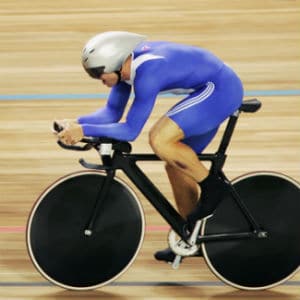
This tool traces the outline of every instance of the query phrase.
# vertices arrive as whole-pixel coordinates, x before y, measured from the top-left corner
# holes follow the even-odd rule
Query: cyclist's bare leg
[[[195,180],[191,177],[182,172],[181,170],[167,163],[165,167],[168,175],[169,181],[170,181],[178,211],[183,218],[185,218],[195,209],[197,202],[199,198],[199,187]]]
[[[184,219],[195,209],[199,195],[199,187],[197,183],[207,177],[208,173],[207,169],[199,160],[195,152],[188,146],[182,143],[181,141],[184,137],[183,131],[179,128],[177,124],[167,117],[163,117],[155,124],[150,133],[150,143],[154,151],[162,160],[166,161],[166,169],[172,188],[177,207],[180,214]],[[172,262],[176,256],[169,247],[163,250],[156,252],[154,256],[158,260],[167,261]]]
[[[197,207],[187,218],[192,227],[198,219],[203,218],[212,214],[222,199],[227,187],[223,180],[215,174],[209,172],[203,163],[198,158],[197,154],[187,145],[181,142],[184,137],[184,132],[177,124],[168,117],[164,116],[155,124],[150,133],[150,143],[155,153],[163,160],[173,167],[183,172],[187,176],[189,176],[199,184],[201,191],[201,201],[197,203]],[[182,199],[183,210],[188,211],[190,207],[190,202],[186,199]],[[182,196],[177,193],[177,200]],[[188,189],[189,185],[186,185],[185,189]]]
[[[150,132],[150,144],[153,150],[161,159],[165,161],[170,165],[182,171],[186,175],[192,177],[196,182],[200,182],[208,176],[208,171],[204,164],[199,160],[196,153],[187,145],[181,142],[184,137],[184,133],[182,129],[173,121],[169,117],[163,116],[153,127]]]
[[[168,166],[167,170],[174,193],[179,212],[188,222],[190,231],[194,227],[197,221],[214,213],[215,209],[221,200],[224,189],[224,183],[214,174],[210,174],[205,166],[198,158],[197,154],[187,145],[181,142],[184,138],[184,132],[177,124],[168,117],[164,116],[154,125],[150,132],[150,144],[153,150],[162,160],[166,161]],[[175,255],[170,248],[156,252],[154,256],[157,260],[168,261],[174,261]],[[195,184],[200,186],[201,192],[201,201],[195,200],[194,194],[196,193]],[[193,210],[193,208],[196,202],[196,206]]]

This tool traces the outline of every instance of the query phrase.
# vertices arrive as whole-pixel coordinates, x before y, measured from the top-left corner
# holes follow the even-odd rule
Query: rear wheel
[[[107,196],[101,204],[101,209],[94,227],[92,236],[88,236],[84,234],[88,221],[93,212],[98,193],[107,174],[94,171],[87,171],[72,174],[60,179],[43,192],[35,204],[29,217],[27,229],[27,245],[29,254],[35,266],[42,275],[55,284],[70,289],[77,289],[81,290],[98,288],[114,280],[126,270],[134,260],[141,246],[144,235],[144,216],[142,208],[137,198],[131,189],[119,179],[114,178]]]
[[[202,244],[202,250],[206,261],[209,267],[215,275],[228,284],[241,289],[265,289],[273,287],[287,280],[297,272],[300,264],[300,185],[292,179],[282,174],[270,172],[258,172],[244,175],[232,181],[234,187],[257,222],[261,225],[262,229],[268,231],[268,237],[260,239],[254,238],[230,241],[207,242]],[[202,234],[237,232],[250,231],[250,226],[234,200],[229,195],[220,204],[213,217],[204,222],[202,229]]]

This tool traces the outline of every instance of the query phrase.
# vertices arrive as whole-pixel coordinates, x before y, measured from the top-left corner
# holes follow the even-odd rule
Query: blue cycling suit
[[[133,59],[131,65],[131,75],[129,81],[121,82],[112,88],[106,106],[89,115],[80,117],[78,121],[82,126],[85,135],[107,137],[125,141],[132,141],[136,139],[150,115],[158,94],[163,93],[186,94],[186,97],[167,112],[166,116],[172,119],[183,131],[185,136],[183,142],[190,145],[198,154],[206,147],[214,136],[220,124],[240,106],[243,98],[243,89],[241,81],[231,68],[210,52],[201,48],[166,42],[143,42],[137,46],[133,53]],[[122,116],[130,96],[132,87],[134,92],[134,99],[126,118],[126,122],[119,122]]]

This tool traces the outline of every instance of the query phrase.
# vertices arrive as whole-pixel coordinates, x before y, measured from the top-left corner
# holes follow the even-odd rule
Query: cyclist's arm
[[[85,136],[91,136],[108,137],[113,138],[118,140],[129,141],[133,141],[138,136],[141,131],[151,112],[155,102],[156,97],[159,91],[157,80],[154,76],[142,76],[135,79],[135,97],[132,104],[127,116],[125,123],[117,123],[97,125],[89,124],[82,124],[83,131]]]
[[[131,90],[131,86],[121,81],[119,84],[113,87],[111,91],[107,102],[105,106],[92,113],[91,114],[79,117],[77,121],[80,124],[104,124],[117,122],[121,119],[130,95]]]

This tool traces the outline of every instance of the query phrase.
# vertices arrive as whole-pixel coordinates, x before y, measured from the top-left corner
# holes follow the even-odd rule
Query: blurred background
[[[53,119],[72,118],[94,111],[105,103],[109,90],[99,82],[88,77],[81,65],[81,50],[86,41],[99,32],[114,30],[130,31],[147,35],[149,40],[165,40],[199,46],[210,50],[234,68],[243,81],[245,89],[245,99],[256,97],[263,102],[262,109],[255,114],[242,114],[229,151],[229,158],[224,170],[231,179],[243,173],[258,170],[280,171],[300,182],[300,0],[266,0],[262,1],[214,0],[163,1],[159,0],[112,0],[108,1],[90,0],[62,0],[58,1],[38,0],[0,0],[0,260],[0,299],[59,299],[63,297],[79,297],[76,293],[62,291],[49,285],[32,266],[26,251],[25,228],[30,209],[41,192],[57,178],[74,171],[83,170],[76,161],[82,156],[93,162],[97,162],[97,153],[75,153],[59,149],[50,130]],[[115,297],[119,299],[136,298],[146,299],[146,295],[164,299],[176,297],[202,299],[229,297],[250,299],[251,295],[224,287],[219,287],[217,279],[212,275],[202,261],[185,263],[178,272],[174,272],[166,265],[155,262],[152,257],[153,252],[166,246],[167,226],[137,190],[145,210],[148,228],[143,248],[135,264],[119,281],[133,283],[127,287],[106,287],[100,292],[81,294],[80,297],[92,299]],[[175,97],[159,97],[155,108],[141,135],[132,145],[135,152],[151,152],[148,143],[148,132],[155,121],[181,98]],[[153,164],[144,163],[144,169],[172,203],[172,194],[161,163]],[[254,297],[280,297],[284,299],[299,299],[299,274],[292,287],[282,286],[274,292],[257,292]],[[142,288],[134,283],[163,281],[167,279],[179,287],[172,289],[162,286],[152,285]],[[201,288],[192,286],[181,287],[183,279],[189,282],[205,282]],[[207,150],[214,152],[223,128]],[[131,185],[123,175],[119,175]]]

